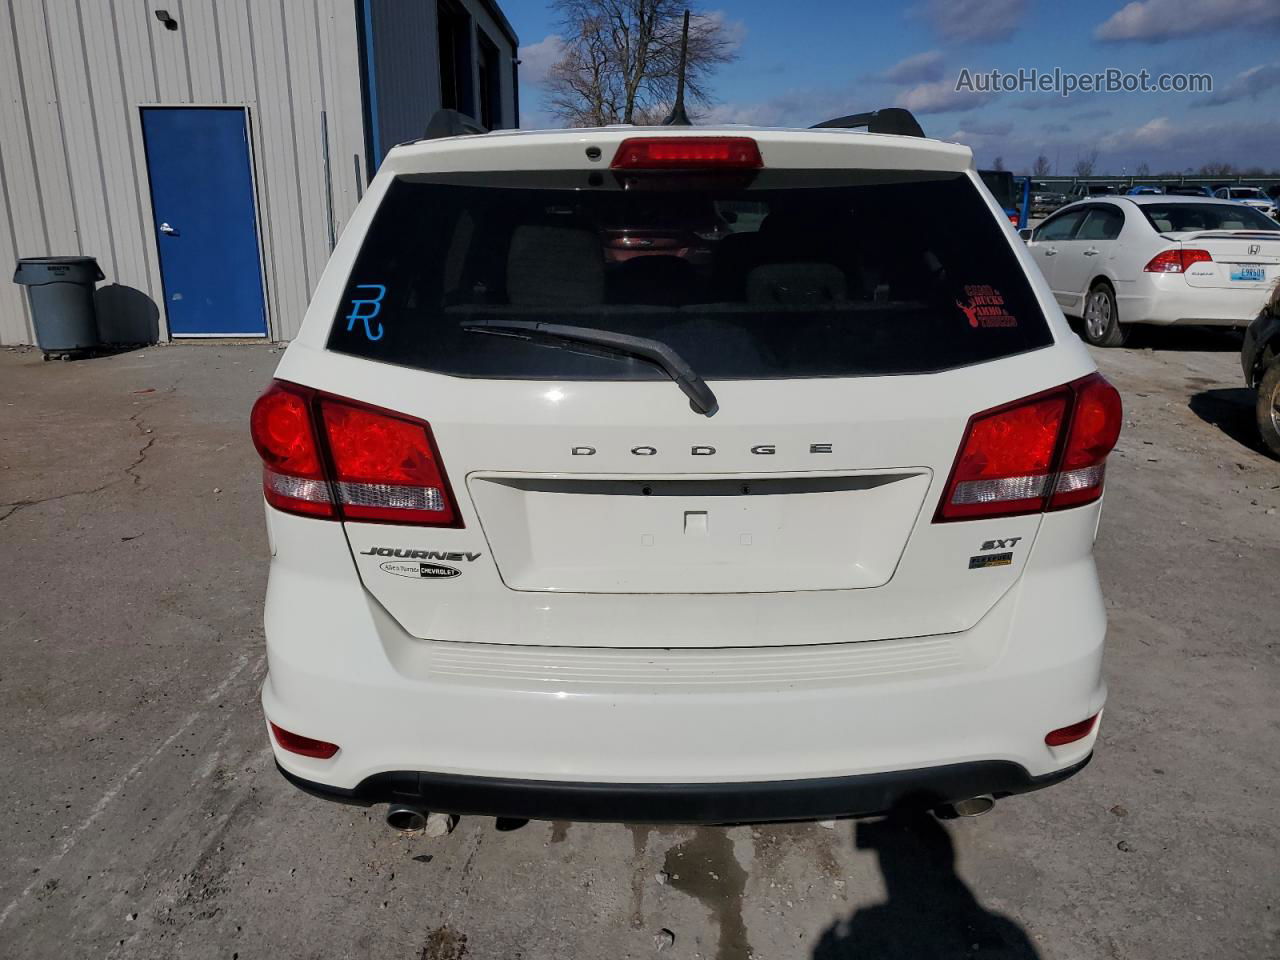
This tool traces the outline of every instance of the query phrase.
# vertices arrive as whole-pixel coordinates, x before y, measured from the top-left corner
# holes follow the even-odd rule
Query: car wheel
[[[1258,386],[1256,404],[1256,417],[1260,434],[1264,444],[1275,457],[1280,458],[1280,356],[1269,364]]]
[[[1083,328],[1086,341],[1096,346],[1114,347],[1123,345],[1127,336],[1128,329],[1120,323],[1114,291],[1108,283],[1100,281],[1091,288],[1086,300],[1083,315]]]

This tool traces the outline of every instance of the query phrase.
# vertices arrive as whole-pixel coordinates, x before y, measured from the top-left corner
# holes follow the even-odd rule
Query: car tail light
[[[629,137],[621,142],[611,163],[611,170],[696,170],[703,169],[756,170],[764,166],[756,140],[746,137]]]
[[[254,442],[264,462],[264,495],[269,504],[283,511],[321,518],[436,526],[462,526],[461,521],[428,423],[401,414],[276,380],[255,404],[250,420]]]
[[[1121,422],[1121,406],[1118,392],[1098,373],[1056,388],[976,414],[970,419],[934,520],[939,522],[1031,513],[1085,504],[1102,496],[1105,458],[1117,441]]]
[[[269,723],[273,736],[280,747],[288,752],[304,756],[320,759],[328,759],[334,756],[339,750],[338,745],[304,736],[287,731],[273,723]]]
[[[1058,468],[1048,509],[1059,509],[1091,502],[1102,494],[1106,458],[1118,441],[1122,420],[1122,407],[1119,392],[1100,375],[1094,375],[1074,383],[1074,401],[1067,442]]]
[[[1020,215],[1017,213],[1008,213],[1007,216],[1011,224],[1016,227],[1019,225]]]
[[[1172,249],[1161,252],[1154,257],[1144,266],[1144,272],[1161,273],[1183,273],[1193,264],[1199,262],[1212,262],[1213,258],[1207,250],[1201,249]]]
[[[264,465],[263,481],[264,497],[270,505],[287,512],[331,519],[335,514],[331,490],[324,471],[311,412],[311,391],[281,381],[274,381],[254,405],[250,419],[251,435]]]
[[[1045,736],[1045,743],[1050,746],[1062,746],[1082,740],[1092,733],[1097,723],[1098,715],[1096,714],[1087,719],[1052,731]]]

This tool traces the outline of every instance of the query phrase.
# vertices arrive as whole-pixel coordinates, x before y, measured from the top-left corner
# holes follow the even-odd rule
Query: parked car
[[[1025,227],[1030,214],[1031,195],[1029,181],[1025,178],[1016,178],[1011,172],[1003,170],[979,170],[979,176],[1004,211],[1006,216],[1015,229],[1021,229]]]
[[[915,802],[984,810],[994,798],[1063,781],[1090,760],[1106,693],[1101,671],[1106,614],[1091,555],[1108,457],[1122,424],[1119,394],[1100,375],[976,173],[969,148],[902,134],[670,127],[502,132],[404,144],[390,150],[334,251],[300,329],[252,413],[271,551],[264,624],[270,669],[261,693],[272,749],[285,778],[336,800],[387,804],[392,825],[421,824],[425,810],[542,818],[711,822],[827,817]],[[670,255],[609,261],[601,243],[653,195],[736,213],[705,264]]]
[[[1273,455],[1280,459],[1280,287],[1276,287],[1263,309],[1245,331],[1241,357],[1246,384],[1256,390],[1255,413],[1261,439]]]
[[[1098,346],[1121,346],[1133,323],[1245,326],[1254,318],[1280,274],[1280,224],[1247,205],[1219,200],[1164,196],[1135,196],[1086,201],[1066,206],[1027,235],[1029,248],[1065,314],[1082,318],[1084,339]]]
[[[1069,202],[1066,194],[1045,183],[1032,181],[1031,188],[1030,212],[1032,217],[1043,217]]]
[[[1069,199],[1073,201],[1095,196],[1104,196],[1117,194],[1121,192],[1119,187],[1115,184],[1082,182],[1074,184],[1068,194]]]
[[[1164,188],[1152,185],[1136,185],[1126,191],[1126,195],[1134,196],[1147,195],[1159,195],[1165,192]]]
[[[1230,186],[1218,188],[1215,192],[1215,196],[1221,199],[1228,199],[1243,203],[1258,210],[1270,217],[1275,217],[1277,213],[1277,205],[1266,193],[1256,186]]]
[[[1177,196],[1214,197],[1214,190],[1206,185],[1185,184],[1167,185],[1164,190],[1166,195]]]

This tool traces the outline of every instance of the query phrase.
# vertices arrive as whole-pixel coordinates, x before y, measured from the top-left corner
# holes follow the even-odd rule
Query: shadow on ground
[[[947,828],[928,812],[902,812],[877,821],[859,821],[854,827],[856,847],[876,851],[886,887],[887,902],[859,910],[826,930],[813,950],[813,960],[904,960],[908,958],[948,960],[978,956],[992,960],[1039,960],[1040,956],[1024,930],[1012,920],[983,908],[955,871],[955,851]]]
[[[1208,389],[1195,394],[1188,400],[1188,407],[1202,420],[1217,428],[1243,446],[1255,452],[1266,453],[1259,435],[1255,412],[1256,395],[1252,389],[1242,388]]]

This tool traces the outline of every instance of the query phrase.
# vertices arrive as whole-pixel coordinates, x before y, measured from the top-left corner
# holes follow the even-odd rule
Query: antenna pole
[[[666,118],[662,121],[662,125],[691,126],[684,104],[685,78],[688,49],[688,38],[690,18],[690,13],[687,8],[683,16],[683,21],[681,47],[677,78],[677,87],[674,105]]]

